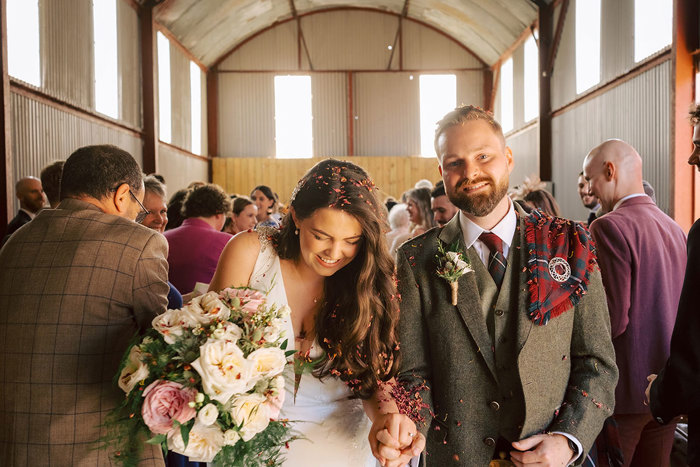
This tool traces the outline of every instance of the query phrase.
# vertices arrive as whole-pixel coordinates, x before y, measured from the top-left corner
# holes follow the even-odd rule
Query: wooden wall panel
[[[309,169],[324,158],[302,159],[236,158],[214,158],[212,162],[213,182],[219,184],[228,192],[247,195],[257,185],[268,185],[277,193],[283,203],[287,203],[294,188],[300,179]],[[391,196],[398,199],[403,192],[413,187],[417,180],[426,179],[436,182],[440,177],[437,167],[437,160],[433,158],[390,156],[359,157],[343,158],[360,166],[367,170],[384,196]]]

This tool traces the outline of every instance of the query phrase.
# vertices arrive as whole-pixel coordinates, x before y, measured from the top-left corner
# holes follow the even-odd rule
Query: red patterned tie
[[[503,254],[503,241],[496,235],[489,232],[483,232],[479,238],[490,250],[488,265],[488,270],[497,286],[500,289],[506,270],[507,261]]]

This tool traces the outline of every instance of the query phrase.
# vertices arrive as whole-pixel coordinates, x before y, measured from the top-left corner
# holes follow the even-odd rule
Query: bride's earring
[[[299,229],[297,229],[299,228],[295,229],[294,234],[298,236],[299,234]]]

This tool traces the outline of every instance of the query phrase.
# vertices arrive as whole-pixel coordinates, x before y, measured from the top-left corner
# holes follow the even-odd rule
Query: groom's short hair
[[[505,139],[501,125],[495,119],[492,113],[481,108],[471,105],[463,105],[446,114],[437,124],[434,141],[435,151],[440,159],[439,144],[439,139],[441,135],[451,127],[462,124],[468,121],[481,120],[485,121],[491,126],[494,131],[501,139],[505,146]]]

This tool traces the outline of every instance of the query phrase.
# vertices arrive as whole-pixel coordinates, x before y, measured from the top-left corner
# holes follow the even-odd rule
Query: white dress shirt
[[[460,209],[459,214],[459,219],[465,244],[465,251],[473,245],[484,265],[488,267],[490,251],[488,247],[478,238],[485,230],[467,218],[465,214]],[[489,231],[499,237],[503,243],[503,255],[507,258],[517,225],[517,217],[514,209],[513,202],[509,200],[509,209],[507,213],[501,221]]]

